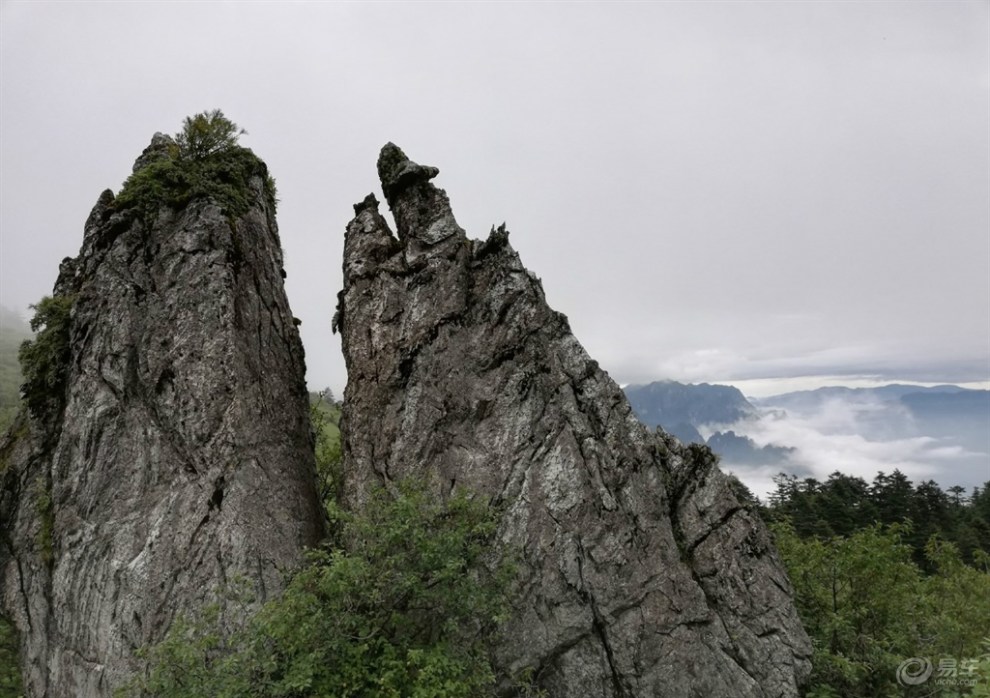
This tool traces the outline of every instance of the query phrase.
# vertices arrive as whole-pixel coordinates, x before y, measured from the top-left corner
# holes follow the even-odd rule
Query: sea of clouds
[[[730,429],[750,439],[758,446],[786,446],[795,449],[774,464],[752,465],[722,461],[723,469],[735,473],[757,496],[764,498],[775,489],[773,478],[781,472],[823,481],[835,471],[872,481],[879,472],[889,473],[898,468],[915,483],[933,479],[944,489],[958,484],[969,490],[990,481],[990,424],[981,413],[954,419],[948,424],[918,417],[902,403],[867,393],[835,396],[784,405],[774,404],[773,397],[766,400],[750,399],[758,408],[757,418],[717,427],[721,431]],[[708,426],[700,431],[706,438],[717,429]]]

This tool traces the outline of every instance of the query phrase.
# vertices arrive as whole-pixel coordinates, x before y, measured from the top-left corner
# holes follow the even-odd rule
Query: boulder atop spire
[[[410,160],[400,148],[391,142],[381,149],[377,166],[379,177],[384,195],[395,217],[399,239],[405,242],[414,241],[427,245],[434,245],[453,236],[464,238],[464,232],[454,218],[446,193],[429,182],[439,174],[439,168],[420,165]]]
[[[424,182],[434,179],[439,173],[439,168],[420,165],[410,160],[401,149],[389,141],[380,152],[377,167],[382,188],[389,203],[405,188],[417,182]]]

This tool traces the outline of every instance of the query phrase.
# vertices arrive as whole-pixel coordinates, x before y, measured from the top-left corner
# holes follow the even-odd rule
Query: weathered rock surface
[[[80,255],[63,262],[54,293],[73,297],[67,389],[53,419],[23,418],[0,446],[0,601],[21,632],[27,696],[51,698],[106,697],[137,666],[134,650],[160,638],[177,614],[194,614],[208,604],[221,603],[221,621],[233,622],[237,609],[225,606],[224,584],[246,584],[260,602],[283,587],[283,573],[300,564],[302,551],[322,536],[323,518],[316,491],[302,347],[283,289],[281,250],[272,206],[261,173],[249,182],[251,204],[245,214],[234,216],[209,199],[197,199],[176,212],[164,206],[152,223],[116,208],[112,192],[104,191],[88,219]],[[143,161],[155,161],[164,139],[158,134]]]
[[[793,696],[810,669],[810,644],[793,606],[790,584],[762,521],[736,500],[712,453],[703,447],[685,447],[661,431],[650,432],[636,420],[618,386],[590,359],[571,333],[566,318],[547,307],[540,281],[522,266],[503,226],[482,242],[468,239],[453,217],[446,194],[429,183],[438,170],[415,164],[390,143],[379,156],[379,175],[398,230],[393,236],[372,195],[359,204],[346,232],[343,288],[334,325],[342,334],[348,377],[343,414],[345,503],[360,507],[371,487],[413,475],[429,480],[440,497],[462,485],[506,507],[499,544],[522,556],[514,614],[499,644],[497,662],[509,695],[511,677],[529,669],[552,698],[618,697],[723,698]]]

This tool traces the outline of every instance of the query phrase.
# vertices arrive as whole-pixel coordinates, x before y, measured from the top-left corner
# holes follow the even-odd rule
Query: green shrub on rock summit
[[[220,109],[185,118],[183,130],[176,135],[175,142],[182,157],[193,160],[201,160],[237,147],[237,140],[240,135],[247,135],[246,131],[225,117]]]
[[[178,210],[196,199],[210,199],[222,206],[229,215],[237,216],[246,212],[252,201],[250,183],[253,177],[261,178],[268,203],[273,209],[277,203],[275,184],[264,163],[251,150],[238,145],[237,138],[246,132],[224,116],[220,109],[186,118],[183,129],[173,137],[157,136],[143,156],[137,169],[125,182],[114,203],[119,211],[132,211],[147,223],[152,223],[163,206]]]

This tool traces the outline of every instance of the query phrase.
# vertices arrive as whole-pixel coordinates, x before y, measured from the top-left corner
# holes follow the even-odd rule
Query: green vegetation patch
[[[333,511],[347,546],[327,547],[311,553],[308,565],[292,579],[282,597],[266,604],[245,628],[226,638],[216,631],[216,616],[176,622],[165,640],[147,653],[151,666],[145,674],[117,693],[118,697],[207,698],[260,696],[366,698],[473,698],[493,695],[494,675],[489,660],[490,640],[507,611],[507,591],[513,571],[510,564],[493,565],[487,558],[496,529],[497,512],[461,492],[442,505],[420,485],[405,483],[395,497],[380,490],[361,516]]]
[[[71,312],[76,296],[66,295],[51,297],[44,297],[38,304],[31,306],[36,312],[30,323],[31,329],[37,333],[36,337],[21,344],[18,355],[25,382],[22,388],[25,401],[34,416],[46,422],[60,410],[64,400],[70,357]]]
[[[774,525],[777,544],[793,584],[799,613],[814,644],[813,671],[807,694],[809,698],[873,698],[877,696],[932,695],[936,685],[919,686],[916,694],[898,682],[898,668],[910,658],[924,658],[934,663],[950,662],[955,666],[974,666],[965,684],[959,682],[957,691],[938,692],[939,696],[988,695],[971,689],[990,690],[990,664],[978,662],[988,658],[984,639],[990,629],[990,559],[983,555],[982,570],[963,564],[954,545],[932,538],[927,553],[936,573],[927,576],[913,561],[911,546],[903,539],[911,533],[909,525],[871,526],[846,537],[800,539],[788,524]]]
[[[990,696],[990,515],[990,481],[967,497],[963,488],[953,487],[944,492],[932,481],[914,486],[901,472],[879,473],[872,483],[835,472],[825,482],[781,476],[763,514],[771,523],[779,551],[793,585],[798,612],[813,642],[813,669],[806,698],[873,698],[883,696],[937,696],[947,698]],[[898,674],[906,666],[932,669],[931,675],[906,684]]]
[[[322,393],[310,393],[310,415],[315,437],[315,452],[318,482],[317,483],[320,499],[328,508],[332,508],[339,495],[342,482],[341,462],[342,464],[341,437],[339,426],[341,409],[326,390]]]
[[[18,637],[15,627],[4,617],[0,615],[0,698],[22,698],[23,692],[19,663],[19,656]]]
[[[119,211],[131,211],[147,224],[152,223],[162,208],[180,209],[197,199],[209,199],[220,205],[230,216],[239,216],[247,211],[252,201],[250,180],[258,175],[265,184],[265,193],[272,208],[278,203],[274,179],[268,173],[267,167],[252,151],[237,144],[238,135],[246,133],[217,110],[186,118],[183,128],[160,154],[159,158],[151,161],[128,178],[114,201]]]

